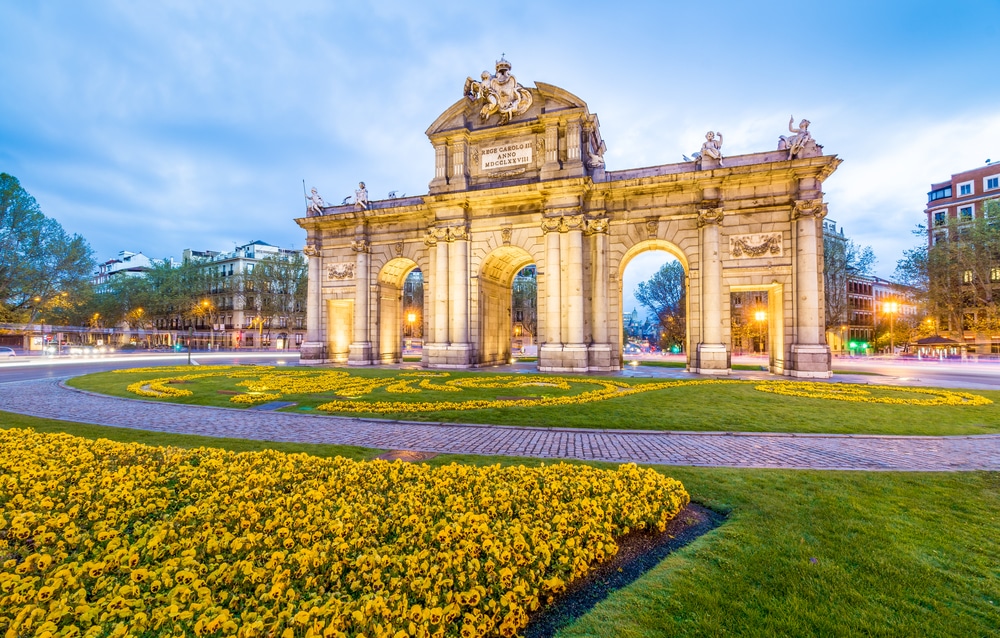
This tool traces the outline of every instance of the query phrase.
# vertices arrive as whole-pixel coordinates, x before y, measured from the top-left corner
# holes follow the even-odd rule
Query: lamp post
[[[894,355],[894,317],[899,309],[899,304],[895,301],[886,301],[883,306],[883,312],[889,315],[890,321],[890,354]]]
[[[193,334],[193,325],[188,325],[188,334],[187,345],[188,353],[187,361],[188,365],[191,365],[191,342]]]
[[[762,310],[757,310],[755,313],[755,319],[758,324],[758,333],[760,345],[760,352],[766,352],[766,347],[764,346],[763,333],[763,325],[767,318],[767,313]]]
[[[210,334],[209,351],[214,350],[214,327],[212,310],[212,306],[211,302],[207,298],[201,302],[201,304],[208,316],[210,324]]]

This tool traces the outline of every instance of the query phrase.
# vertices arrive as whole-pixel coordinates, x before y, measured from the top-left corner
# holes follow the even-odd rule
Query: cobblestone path
[[[275,441],[343,444],[376,448],[459,454],[501,455],[677,465],[793,469],[943,471],[1000,470],[1000,435],[933,437],[735,433],[705,433],[567,429],[455,424],[434,424],[165,404],[96,395],[61,386],[56,378],[0,384],[0,410],[69,421],[166,432]]]

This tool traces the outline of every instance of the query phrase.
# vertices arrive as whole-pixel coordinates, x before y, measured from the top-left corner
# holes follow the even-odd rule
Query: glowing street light
[[[883,303],[883,312],[889,315],[890,321],[890,354],[894,354],[894,316],[899,310],[899,304],[895,301],[888,301]]]

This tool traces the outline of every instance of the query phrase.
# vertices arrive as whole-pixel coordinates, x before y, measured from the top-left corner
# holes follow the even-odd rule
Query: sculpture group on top
[[[499,124],[506,124],[514,117],[524,114],[532,104],[531,92],[518,84],[515,77],[510,72],[511,64],[502,57],[496,64],[496,74],[492,75],[484,69],[478,82],[469,76],[465,83],[464,94],[471,102],[481,103],[480,120],[485,121],[495,114],[499,114]]]

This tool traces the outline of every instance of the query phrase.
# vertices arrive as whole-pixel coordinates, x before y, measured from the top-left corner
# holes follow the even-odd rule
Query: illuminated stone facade
[[[534,89],[508,84],[510,99],[494,109],[495,96],[483,89],[503,76],[500,61],[497,75],[466,83],[466,95],[448,109],[426,131],[436,154],[428,195],[330,207],[296,220],[306,232],[310,258],[307,342],[302,347],[303,362],[341,362],[358,365],[400,361],[402,350],[401,288],[408,273],[419,266],[424,276],[424,366],[436,368],[464,368],[507,363],[511,353],[511,284],[516,273],[531,263],[537,267],[539,371],[615,371],[622,363],[622,273],[632,258],[647,250],[666,250],[684,265],[687,275],[688,368],[707,375],[730,373],[730,292],[767,291],[771,371],[798,377],[829,377],[830,358],[823,331],[822,246],[821,220],[826,213],[821,184],[840,165],[809,137],[800,147],[717,159],[704,154],[690,162],[606,172],[599,120],[581,99],[558,87],[536,81]]]

